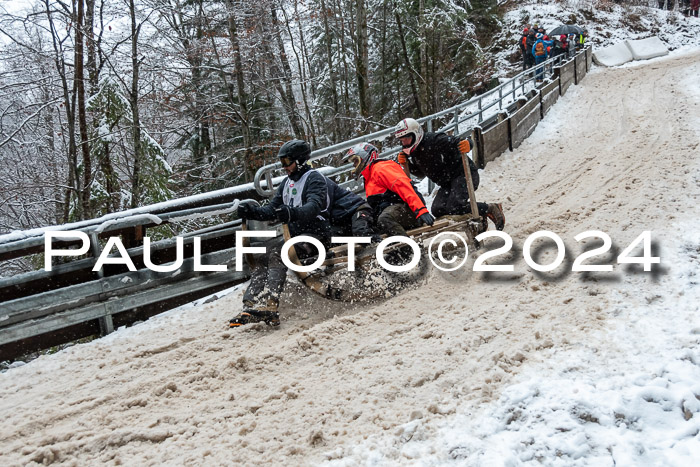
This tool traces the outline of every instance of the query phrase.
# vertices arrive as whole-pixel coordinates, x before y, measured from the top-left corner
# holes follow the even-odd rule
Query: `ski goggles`
[[[362,160],[360,156],[356,154],[349,155],[348,162],[352,163],[355,168],[357,168],[360,164]]]
[[[284,156],[286,157],[280,157],[279,159],[283,167],[288,167],[292,165],[292,164],[296,162],[294,159]]]
[[[363,163],[362,157],[356,154],[353,154],[348,157],[347,161],[353,164],[354,168],[351,170],[351,174],[355,179],[359,179],[360,175],[365,166]]]

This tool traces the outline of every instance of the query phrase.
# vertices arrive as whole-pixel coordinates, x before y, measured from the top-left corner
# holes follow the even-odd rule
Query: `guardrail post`
[[[584,49],[585,55],[586,67],[586,71],[589,72],[590,70],[589,60],[589,56],[592,52],[592,48],[589,46]]]
[[[127,248],[131,248],[139,246],[142,244],[144,235],[144,226],[138,225],[129,231],[131,232],[123,234],[124,240],[124,246]]]
[[[509,116],[507,112],[499,112],[498,117],[498,123],[502,123],[504,121],[508,120],[507,124],[508,126],[508,133],[507,131],[508,139],[508,147],[511,152],[513,151],[511,134],[510,121]]]
[[[555,67],[553,71],[553,75],[552,75],[554,79],[559,79],[559,87],[558,85],[560,96],[562,95],[561,88],[561,78],[560,80],[561,72],[561,63],[559,66]]]
[[[480,127],[474,127],[472,134],[472,140],[474,143],[475,147],[473,155],[473,160],[478,168],[482,169],[485,167],[484,156],[484,152],[482,130]]]
[[[542,90],[541,88],[539,95],[539,100],[540,120],[543,120],[544,118],[543,99],[543,97],[544,99]]]
[[[502,98],[503,100],[502,91],[502,86],[499,86],[499,110],[502,110]]]
[[[479,122],[483,121],[482,103],[482,99],[483,98],[479,97],[478,102],[479,118]]]
[[[104,336],[114,331],[113,319],[111,315],[107,315],[97,319],[98,320],[100,331],[100,335]],[[97,259],[102,254],[102,248],[99,242],[97,233],[93,231],[89,233],[91,254]],[[97,272],[98,278],[104,278],[104,272],[101,267]]]

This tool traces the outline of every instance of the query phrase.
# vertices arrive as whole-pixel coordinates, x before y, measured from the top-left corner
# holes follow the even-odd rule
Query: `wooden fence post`
[[[559,93],[560,97],[562,95],[561,82],[561,67],[559,66],[554,68],[553,73],[552,75],[554,79],[558,79],[559,83]]]
[[[482,169],[485,167],[484,156],[484,150],[482,133],[482,129],[479,127],[475,127],[473,130],[473,134],[472,139],[474,143],[475,147],[474,152],[474,161],[478,168]]]

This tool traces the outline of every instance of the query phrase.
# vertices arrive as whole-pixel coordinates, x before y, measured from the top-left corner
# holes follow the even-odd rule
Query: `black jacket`
[[[424,134],[421,141],[409,156],[408,160],[410,172],[418,177],[427,177],[441,187],[448,187],[453,179],[457,177],[464,177],[464,172],[461,154],[458,147],[460,139],[441,132],[437,133],[428,132]],[[478,171],[472,160],[468,158],[472,179]]]
[[[292,208],[292,218],[288,225],[292,236],[304,235],[311,235],[326,243],[330,242],[329,199],[327,180],[323,175],[307,166],[302,166],[278,187],[274,196],[268,205],[261,207],[256,207],[251,214],[251,219],[260,220],[276,220],[275,209],[284,205],[283,198],[284,189],[288,181],[298,181],[304,173],[311,171],[304,185],[302,192],[302,206]]]
[[[518,45],[520,50],[523,55],[526,51],[526,46],[525,44],[527,41],[528,34],[523,34],[518,42],[520,43]],[[523,39],[525,39],[525,43],[523,43]]]
[[[530,34],[527,36],[526,45],[526,52],[532,55],[531,51],[533,46],[536,41],[536,35],[534,34]]]
[[[359,206],[363,205],[367,202],[356,194],[341,187],[332,180],[326,177],[326,181],[327,185],[330,202],[330,221],[332,225],[340,225],[348,222]]]

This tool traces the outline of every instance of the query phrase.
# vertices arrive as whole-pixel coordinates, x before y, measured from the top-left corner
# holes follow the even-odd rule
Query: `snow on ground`
[[[547,294],[564,299],[555,309],[535,311],[518,322],[572,312],[571,307],[588,307],[588,322],[577,337],[559,323],[547,323],[543,329],[559,337],[559,343],[541,350],[538,355],[512,354],[513,345],[492,356],[496,367],[509,360],[532,361],[502,389],[499,399],[483,405],[460,402],[465,389],[452,390],[432,411],[438,416],[417,417],[385,434],[371,435],[366,442],[327,453],[331,465],[381,464],[460,465],[694,465],[700,457],[700,291],[698,280],[700,249],[700,162],[696,156],[700,139],[700,90],[696,52],[641,64],[634,71],[623,69],[593,72],[578,89],[572,87],[520,149],[491,163],[483,175],[499,174],[484,180],[482,199],[488,186],[496,197],[501,179],[537,186],[513,194],[512,185],[505,191],[531,218],[515,213],[507,229],[516,239],[518,232],[547,229],[558,233],[600,229],[610,234],[621,249],[642,230],[651,229],[662,263],[659,274],[624,271],[613,274],[595,273],[577,278],[582,290],[568,298],[564,292],[566,279],[547,286]],[[534,298],[542,293],[544,283],[532,285]],[[670,85],[661,84],[662,77],[670,78]],[[541,215],[550,210],[551,219]]]
[[[694,50],[626,67],[593,70],[579,86],[571,86],[526,142],[487,166],[477,195],[482,201],[503,201],[507,217],[506,230],[514,239],[513,273],[431,272],[426,278],[397,297],[371,303],[339,304],[312,295],[293,279],[287,284],[282,327],[274,330],[260,324],[228,331],[226,321],[240,310],[240,287],[217,300],[168,312],[99,340],[42,357],[0,375],[0,463],[5,466],[55,463],[65,465],[258,465],[263,464],[410,465],[690,465],[700,457],[700,343],[698,263],[700,252],[700,83],[700,51]],[[571,272],[572,262],[582,250],[573,237],[587,230],[602,230],[612,237],[612,252],[598,258],[613,265],[618,254],[645,230],[652,231],[654,255],[662,258],[651,272],[615,264],[613,272]],[[527,236],[548,229],[563,238],[568,253],[563,266],[550,273],[537,273],[524,264],[522,250]],[[553,248],[535,245],[535,257],[544,265],[555,257]],[[589,239],[586,249],[599,245]]]
[[[518,2],[518,7],[504,14],[503,26],[509,33],[504,36],[502,41],[496,41],[497,48],[501,51],[496,54],[496,60],[501,76],[510,76],[514,69],[521,69],[510,65],[511,60],[520,63],[520,54],[517,44],[525,24],[540,24],[549,32],[561,24],[575,24],[589,31],[588,43],[598,49],[629,40],[645,39],[657,35],[671,51],[679,49],[690,44],[697,46],[697,39],[700,35],[700,19],[692,17],[685,17],[678,11],[669,11],[645,6],[619,5],[613,2],[571,0],[542,2],[542,0]]]

